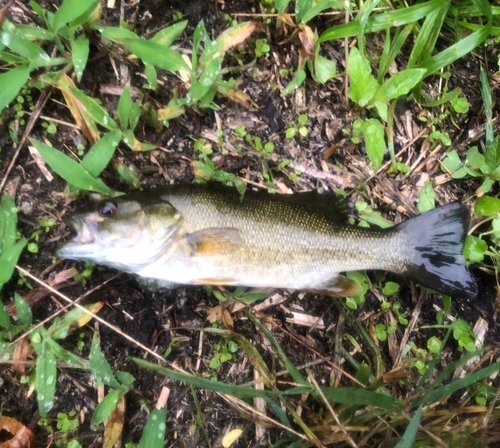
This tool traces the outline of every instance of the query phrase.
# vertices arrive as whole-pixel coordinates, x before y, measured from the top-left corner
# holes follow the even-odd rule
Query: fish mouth
[[[97,240],[95,229],[85,220],[77,216],[68,216],[64,220],[74,236],[72,239],[59,247],[56,251],[56,256],[67,258],[79,258],[83,253],[88,251],[90,245],[92,245]]]

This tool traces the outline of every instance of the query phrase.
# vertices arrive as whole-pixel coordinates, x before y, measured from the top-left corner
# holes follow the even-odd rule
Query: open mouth
[[[61,257],[70,258],[78,253],[86,246],[90,245],[96,241],[96,235],[93,229],[86,222],[86,221],[78,216],[70,216],[64,219],[71,234],[71,239],[57,249],[57,255]]]

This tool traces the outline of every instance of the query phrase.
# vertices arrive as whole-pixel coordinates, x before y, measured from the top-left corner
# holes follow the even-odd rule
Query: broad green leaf
[[[310,7],[304,11],[302,16],[300,22],[306,23],[316,16],[324,10],[330,8],[342,9],[343,5],[339,2],[334,0],[324,0],[323,2]],[[297,24],[300,20],[296,17]]]
[[[93,317],[83,310],[75,307],[68,312],[63,318],[56,318],[54,322],[47,331],[48,336],[55,340],[58,339],[64,339],[72,332],[88,323]],[[97,303],[85,305],[84,308],[94,313],[98,312],[103,307],[103,302],[95,302]]]
[[[14,245],[16,237],[17,215],[17,209],[14,200],[8,194],[1,197],[0,210],[0,254],[9,249]]]
[[[141,106],[139,102],[135,102],[130,110],[129,122],[130,124],[130,130],[134,131],[138,123],[141,116]]]
[[[12,69],[0,75],[0,96],[0,112],[12,102],[22,87],[28,80],[30,72],[29,66],[25,64]]]
[[[148,85],[144,87],[146,87],[152,90],[156,90],[158,84],[157,79],[157,75],[156,68],[152,65],[146,62],[144,62],[145,66],[145,70],[146,80],[148,81]]]
[[[0,287],[10,279],[12,275],[20,255],[27,243],[28,240],[22,239],[13,246],[3,252],[0,257]]]
[[[118,379],[122,384],[123,385],[127,387],[132,385],[135,380],[135,377],[131,374],[127,372],[122,371],[118,371],[117,370],[116,375]]]
[[[397,73],[386,81],[383,85],[379,87],[375,96],[375,100],[383,102],[387,102],[392,99],[408,94],[415,85],[422,80],[426,72],[426,69],[408,69]]]
[[[51,32],[45,29],[38,27],[27,25],[19,24],[14,25],[27,39],[31,41],[40,40],[53,40],[54,36]]]
[[[484,255],[488,248],[487,243],[483,240],[478,238],[471,235],[467,235],[464,246],[463,254],[465,258],[472,262],[479,262],[484,259]]]
[[[122,131],[126,129],[132,105],[131,95],[128,87],[125,87],[120,97],[117,110],[120,123]]]
[[[437,8],[440,8],[443,3],[449,0],[430,0],[432,1],[422,3],[412,6],[384,12],[370,17],[365,27],[365,34],[386,29],[395,26],[405,25],[411,22],[415,22],[425,17]],[[330,40],[357,36],[359,31],[360,25],[359,21],[352,21],[346,24],[335,26],[325,31],[320,37],[318,44]]]
[[[68,23],[76,19],[87,11],[91,8],[95,8],[96,0],[65,0],[56,12],[54,16],[53,23],[53,31],[56,32],[63,26]]]
[[[122,395],[123,391],[119,389],[115,389],[110,391],[98,405],[95,410],[92,416],[91,423],[93,424],[97,424],[101,423],[109,417],[115,408],[118,401]]]
[[[82,160],[81,165],[91,176],[95,178],[100,175],[103,170],[105,169],[112,157],[116,148],[122,137],[121,131],[111,131],[105,135],[96,143],[92,147]]]
[[[177,36],[183,32],[189,21],[185,20],[174,24],[158,32],[151,40],[151,41],[167,47],[171,45]]]
[[[298,69],[293,79],[284,89],[281,94],[282,98],[283,97],[287,95],[296,89],[303,83],[306,78],[306,74],[304,70],[302,69]]]
[[[422,407],[424,406],[420,405],[407,428],[401,440],[394,448],[411,448],[413,447],[420,423],[421,418],[422,414]]]
[[[497,213],[500,209],[500,199],[495,197],[485,196],[481,196],[477,201],[475,205],[475,212],[482,216],[489,216]]]
[[[279,14],[281,14],[283,13],[290,2],[290,0],[275,0],[274,3]]]
[[[250,34],[251,35],[257,26],[257,22],[245,22],[231,27],[225,31],[213,42],[209,45],[206,43],[205,49],[202,54],[199,61],[199,66],[202,70],[209,65],[213,60],[217,59],[221,60],[229,49],[244,42]]]
[[[157,67],[174,72],[180,70],[185,70],[190,71],[190,68],[179,53],[163,45],[153,42],[141,39],[121,39],[120,41],[127,49],[145,62],[147,62]]]
[[[336,62],[326,58],[316,53],[315,62],[315,69],[316,81],[321,84],[325,84],[329,80],[336,76]]]
[[[133,171],[129,167],[122,163],[117,163],[119,164],[115,165],[115,169],[118,174],[122,179],[131,184],[136,188],[140,188],[140,182],[139,180]]]
[[[80,101],[92,119],[99,124],[107,129],[112,131],[117,129],[117,125],[115,121],[111,118],[107,111],[101,106],[93,99],[84,94],[83,92],[76,88],[70,88],[71,93]]]
[[[9,330],[12,326],[10,319],[8,315],[2,302],[0,300],[0,327],[2,327],[7,330]]]
[[[60,359],[69,364],[79,367],[87,369],[89,368],[89,362],[77,356],[60,346],[59,344],[49,337],[46,340],[49,345],[52,352],[56,357]]]
[[[138,35],[127,29],[119,27],[99,27],[98,29],[104,37],[110,40],[115,42],[119,42],[125,39],[140,39]]]
[[[381,123],[377,120],[372,118],[373,119],[365,120],[356,119],[353,129],[356,136],[361,132],[363,132],[365,141],[367,154],[373,165],[375,171],[379,171],[385,151],[384,129]]]
[[[162,448],[164,445],[167,411],[167,405],[161,409],[153,409],[144,428],[142,436],[139,443],[138,448]]]
[[[420,213],[423,213],[427,211],[431,210],[435,208],[435,193],[431,181],[427,180],[424,184],[419,193],[419,202],[417,203],[417,207]]]
[[[441,164],[443,164],[441,168],[443,172],[448,172],[448,170],[452,173],[462,167],[462,163],[460,159],[456,150],[451,150],[448,154]]]
[[[393,294],[399,290],[400,286],[400,285],[394,282],[389,282],[386,282],[384,286],[382,291],[384,295],[388,296]]]
[[[27,39],[20,31],[13,27],[12,32],[8,31],[4,31],[2,34],[2,41],[9,49],[23,57],[32,61],[39,59],[49,60],[50,58],[46,52],[41,47]]]
[[[97,384],[104,384],[116,388],[120,387],[120,385],[114,376],[111,368],[108,362],[105,358],[99,346],[98,336],[96,332],[94,335],[90,353],[89,355],[90,367],[93,376]]]
[[[55,355],[51,351],[49,343],[44,340],[39,344],[38,355],[36,363],[35,386],[37,393],[37,397],[40,415],[44,418],[53,406],[53,403],[57,378],[56,361]],[[40,337],[38,333],[32,336],[32,338],[37,336]]]
[[[105,195],[111,196],[113,195],[113,191],[100,183],[85,170],[80,164],[56,149],[34,139],[30,138],[30,142],[37,149],[44,160],[54,171],[71,184],[81,189],[95,191],[99,192]]]
[[[86,66],[88,58],[89,52],[89,41],[86,36],[82,33],[72,44],[72,58],[75,70],[75,74],[77,75],[77,80],[80,81],[84,70]]]
[[[369,62],[362,56],[357,48],[353,47],[350,54],[349,59],[347,72],[350,80],[350,85],[348,93],[349,98],[360,106],[366,106],[379,88],[379,84],[371,73],[371,68]]]
[[[18,319],[21,324],[27,326],[31,325],[32,321],[32,314],[31,310],[29,306],[19,294],[16,292],[14,293],[16,308],[16,315]]]
[[[486,149],[485,160],[486,162],[492,170],[494,170],[498,167],[498,163],[500,159],[500,144],[498,141],[494,141],[486,145]]]
[[[312,0],[296,0],[295,11],[295,18],[297,23],[298,23],[302,22],[303,16],[311,9],[312,5]]]

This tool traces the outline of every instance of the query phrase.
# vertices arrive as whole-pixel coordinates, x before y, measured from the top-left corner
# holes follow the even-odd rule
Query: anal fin
[[[348,297],[357,295],[363,292],[361,285],[357,282],[345,276],[341,275],[336,275],[324,284],[320,285],[316,288],[308,289],[309,292],[326,295],[334,297]]]

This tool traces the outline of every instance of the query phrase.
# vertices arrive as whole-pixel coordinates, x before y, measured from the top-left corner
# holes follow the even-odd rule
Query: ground
[[[279,94],[290,81],[299,62],[300,39],[276,35],[275,21],[258,31],[225,56],[223,67],[237,67],[229,74],[257,106],[246,107],[221,96],[214,99],[220,110],[194,108],[156,129],[141,121],[135,133],[138,140],[156,145],[158,149],[136,153],[121,143],[102,178],[108,187],[123,193],[135,188],[118,176],[114,168],[120,163],[135,172],[143,189],[170,184],[189,184],[195,180],[195,141],[201,138],[214,150],[210,157],[216,169],[243,177],[251,187],[269,188],[261,155],[235,131],[240,125],[249,135],[274,144],[273,156],[268,161],[277,193],[343,189],[352,203],[363,201],[395,224],[416,215],[419,192],[427,179],[433,182],[436,205],[459,201],[473,208],[482,179],[455,180],[442,170],[442,159],[454,147],[462,158],[471,145],[481,145],[481,133],[474,141],[466,140],[485,123],[479,76],[479,66],[496,67],[498,47],[479,48],[448,68],[450,78],[427,77],[423,89],[434,98],[459,86],[469,103],[469,112],[444,117],[438,125],[440,131],[449,135],[452,147],[429,140],[430,120],[443,112],[444,108],[423,108],[415,101],[398,100],[395,115],[395,154],[412,169],[409,173],[387,173],[391,161],[386,153],[380,173],[376,174],[366,154],[364,142],[352,142],[352,126],[357,117],[373,116],[346,100],[345,39],[332,40],[320,47],[324,56],[337,62],[338,76],[321,85],[309,75],[300,88],[284,98]],[[27,238],[40,228],[39,219],[54,219],[55,225],[40,232],[37,253],[24,250],[17,264],[74,299],[97,287],[82,303],[104,302],[98,316],[160,355],[165,355],[168,364],[231,384],[253,384],[255,371],[241,349],[231,353],[232,359],[215,368],[210,365],[219,350],[227,349],[227,340],[199,329],[212,326],[207,318],[220,301],[203,286],[152,290],[130,275],[97,266],[85,280],[74,280],[72,269],[83,273],[86,264],[54,259],[54,249],[71,234],[61,218],[90,200],[87,194],[71,197],[66,182],[57,175],[49,181],[24,145],[6,179],[4,192],[13,195],[19,211],[18,231]],[[237,427],[244,431],[233,447],[267,446],[285,438],[286,431],[253,415],[216,393],[191,387],[136,365],[131,356],[157,362],[141,348],[104,324],[92,321],[59,342],[64,348],[87,360],[94,332],[98,329],[101,348],[112,369],[128,372],[136,378],[127,396],[122,442],[138,443],[148,416],[165,386],[169,388],[166,446],[191,447],[220,446],[223,435]],[[346,334],[361,342],[360,335],[329,298],[293,291],[275,291],[271,294],[279,303],[263,308],[260,316],[294,364],[321,385],[351,385],[351,381],[332,367],[333,362],[353,376],[357,371],[336,349],[339,337]],[[175,49],[191,50],[194,30],[202,19],[210,37],[215,38],[230,26],[226,14],[241,22],[250,19],[235,14],[264,11],[257,1],[150,1],[103,9],[101,23],[117,27],[121,18],[138,34],[148,38],[174,21],[173,15],[180,12],[189,23],[175,43]],[[423,293],[414,284],[391,273],[383,279],[401,285],[393,299],[401,303],[400,311],[414,326],[412,332],[402,325],[384,343],[374,335],[374,325],[394,319],[395,314],[381,314],[382,293],[369,290],[363,303],[349,313],[377,342],[385,372],[391,371],[404,348],[403,339],[423,348],[430,337],[444,338],[445,328],[418,329],[423,326],[436,324],[436,313],[444,306],[440,295]],[[102,447],[103,427],[92,428],[89,420],[99,401],[98,391],[87,370],[60,365],[54,405],[48,416],[52,426],[58,413],[76,412],[81,425],[65,435],[86,447]],[[116,67],[128,67],[132,87],[143,88],[143,64],[115,46],[105,44],[99,32],[89,29],[90,49],[89,64],[78,87],[88,95],[93,94],[110,113],[117,108],[119,94],[106,94],[111,86],[122,86]],[[477,300],[453,300],[451,314],[473,326],[482,320],[486,330],[484,345],[497,347],[499,342],[496,271],[477,262],[469,267],[480,288]],[[0,414],[11,416],[33,429],[40,446],[49,446],[50,437],[45,427],[40,426],[36,394],[12,369],[12,364],[0,364]],[[29,136],[43,140],[70,155],[80,141],[86,143],[59,91],[54,88]],[[6,305],[16,291],[32,306],[34,323],[47,319],[65,304],[53,293],[40,294],[42,288],[31,278],[19,283],[17,273],[1,292]],[[249,340],[259,351],[270,370],[277,375],[285,369],[265,337],[242,312],[232,314],[235,332]],[[146,98],[158,107],[167,105],[175,89],[183,89],[182,79],[159,69],[157,91],[146,92]],[[326,424],[316,401],[306,394],[291,399],[310,428]],[[16,152],[5,122],[0,125],[0,179],[4,179]],[[463,355],[457,341],[450,339],[438,365],[438,372]],[[345,19],[344,15],[316,17],[309,25],[319,33]],[[377,360],[348,344],[344,344],[358,363],[366,363],[374,374]],[[366,52],[374,59],[382,53],[383,36],[377,34],[366,42]],[[410,395],[415,384],[388,383],[393,396],[404,399]],[[299,127],[300,116],[305,114],[307,134],[287,138],[287,129]],[[267,38],[271,51],[255,59],[255,40]],[[410,49],[403,47],[393,66],[396,71],[405,68]],[[448,401],[459,407],[466,401],[463,388]],[[14,4],[11,20],[32,21]],[[367,446],[385,446],[383,432],[368,442]],[[53,119],[58,133],[48,134],[42,125]],[[369,273],[368,278],[374,285],[382,284],[379,274]],[[415,368],[405,372],[416,383],[420,377]],[[205,430],[200,423],[193,393],[197,396]],[[33,103],[38,103],[40,91],[32,87]],[[284,158],[292,161],[288,167],[277,169]],[[293,381],[286,372],[277,378],[285,382]],[[27,356],[28,375],[35,358]],[[51,3],[40,1],[41,6],[53,11]],[[490,77],[493,93],[499,79]],[[473,215],[471,228],[483,219]],[[447,42],[441,38],[436,47],[447,47]],[[300,313],[296,321],[291,323],[292,312]],[[498,115],[498,105],[493,105],[493,117]],[[60,279],[56,275],[67,272],[70,276]],[[346,441],[328,445],[348,446]],[[498,387],[498,377],[489,384]],[[315,324],[303,323],[308,316]],[[279,72],[291,68],[289,75]],[[495,184],[491,196],[499,191]],[[83,340],[81,351],[75,348]]]

